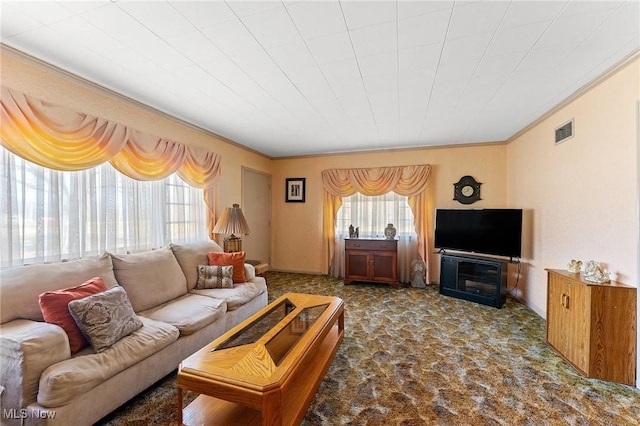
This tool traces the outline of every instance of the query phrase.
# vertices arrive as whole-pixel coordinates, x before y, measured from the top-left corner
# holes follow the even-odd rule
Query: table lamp
[[[242,239],[240,235],[248,235],[250,231],[239,204],[233,204],[232,208],[226,208],[218,220],[213,230],[213,233],[217,234],[230,235],[224,239],[223,248],[225,252],[229,253],[242,251]]]

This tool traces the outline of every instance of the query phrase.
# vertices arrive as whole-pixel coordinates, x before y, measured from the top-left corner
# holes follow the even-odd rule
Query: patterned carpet
[[[406,287],[398,289],[371,284],[342,285],[342,281],[321,276],[269,272],[269,302],[289,291],[330,295],[341,297],[345,304],[345,338],[303,421],[303,425],[569,425],[640,425],[640,389],[581,377],[545,344],[545,321],[523,305],[509,298],[503,310],[440,295],[436,287],[421,289]],[[175,424],[175,372],[102,421],[100,425],[125,426]]]

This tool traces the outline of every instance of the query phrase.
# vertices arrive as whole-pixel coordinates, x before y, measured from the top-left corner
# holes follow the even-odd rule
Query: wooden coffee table
[[[177,378],[179,423],[186,425],[295,425],[301,422],[344,336],[344,308],[342,300],[336,297],[291,293],[283,296],[186,359],[180,365]],[[201,394],[182,411],[182,390],[191,390]]]

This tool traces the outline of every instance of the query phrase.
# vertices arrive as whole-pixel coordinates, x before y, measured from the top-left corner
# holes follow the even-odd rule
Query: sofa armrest
[[[52,324],[22,319],[18,319],[0,325],[0,386],[5,387],[1,398],[3,414],[11,409],[22,409],[36,400],[41,374],[46,368],[71,356],[68,338],[62,327]],[[0,423],[4,424],[4,417]]]
[[[254,266],[250,264],[246,263],[244,265],[246,280],[249,281],[250,281],[256,277],[255,270]]]

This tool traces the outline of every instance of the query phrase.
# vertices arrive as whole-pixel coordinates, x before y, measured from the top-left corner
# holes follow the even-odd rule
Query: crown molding
[[[406,147],[379,149],[348,151],[339,151],[331,153],[314,154],[291,156],[285,156],[273,158],[273,160],[283,160],[300,159],[324,157],[351,155],[376,154],[381,154],[408,151],[422,151],[442,149],[463,148],[485,147],[489,146],[506,145],[507,141],[489,141],[487,142],[480,142],[453,144],[431,145],[419,145]]]
[[[532,122],[506,140],[507,145],[530,130],[563,108],[591,90],[595,87],[626,67],[630,65],[636,60],[640,58],[640,49],[637,49],[629,54],[598,76],[583,86],[556,105]]]

